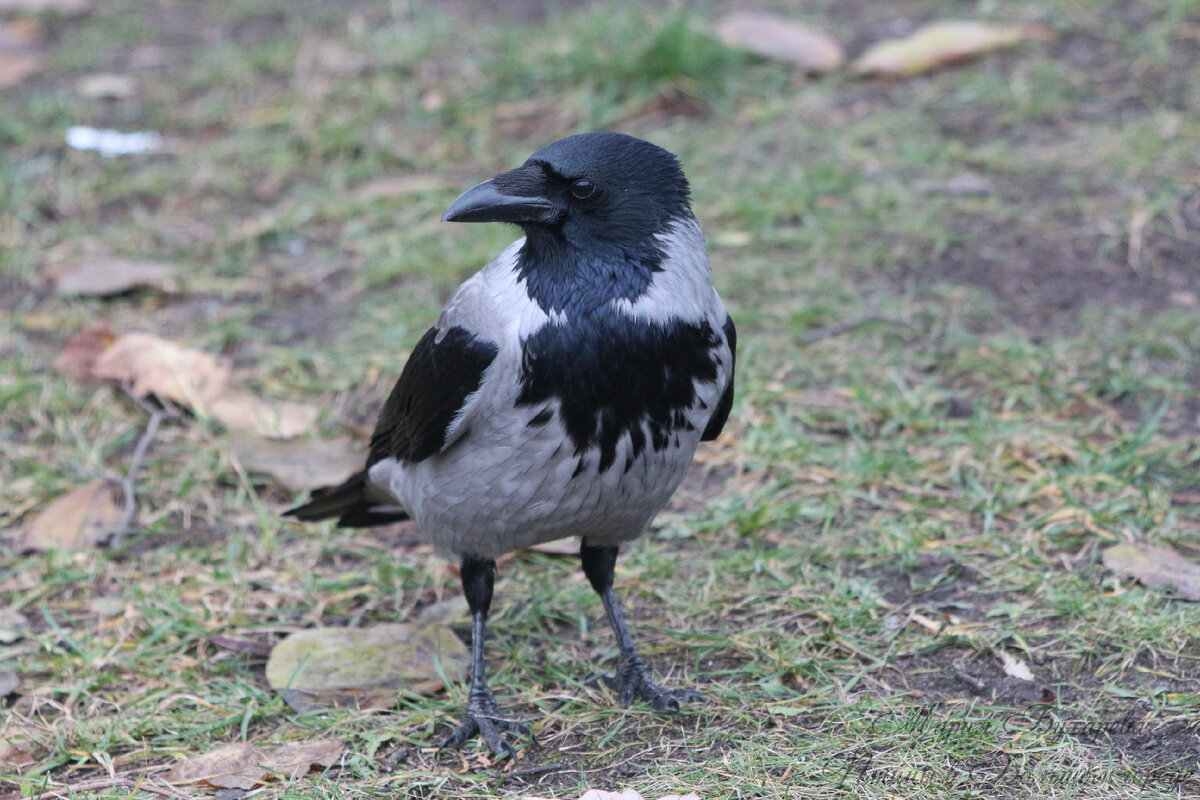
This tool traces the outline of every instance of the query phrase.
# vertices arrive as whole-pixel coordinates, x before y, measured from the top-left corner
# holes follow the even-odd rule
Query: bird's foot
[[[508,741],[507,734],[515,734],[521,737],[531,734],[529,726],[521,722],[502,717],[490,691],[485,694],[473,691],[462,723],[441,744],[442,749],[457,749],[477,735],[481,736],[497,758],[507,757],[515,760],[517,756],[516,748]]]
[[[702,700],[703,696],[699,692],[689,689],[667,689],[652,681],[640,659],[636,655],[621,663],[616,675],[604,676],[604,681],[618,696],[618,701],[624,706],[630,706],[635,699],[641,699],[651,704],[656,710],[670,712],[679,712],[681,702],[693,702]]]

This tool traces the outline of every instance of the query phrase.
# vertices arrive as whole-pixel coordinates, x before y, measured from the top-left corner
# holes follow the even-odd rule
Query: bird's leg
[[[505,733],[529,734],[530,730],[525,724],[501,716],[485,675],[484,649],[485,625],[493,593],[495,563],[494,559],[465,555],[461,562],[461,580],[473,621],[472,634],[472,676],[466,713],[461,725],[443,741],[441,748],[457,748],[476,735],[481,735],[497,757],[516,758],[516,752],[511,743],[505,738]]]
[[[638,655],[613,589],[613,583],[618,547],[591,547],[585,540],[581,544],[581,559],[583,571],[603,602],[607,618],[619,645],[619,658],[616,675],[604,677],[606,682],[618,695],[619,702],[626,707],[637,698],[643,699],[660,711],[678,711],[680,701],[688,702],[702,699],[702,695],[690,689],[667,689],[653,682],[649,677],[643,663]]]

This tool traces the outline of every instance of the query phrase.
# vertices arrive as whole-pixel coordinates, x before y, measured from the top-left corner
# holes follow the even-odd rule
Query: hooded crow
[[[651,143],[613,132],[572,135],[535,152],[523,165],[473,187],[448,206],[443,221],[513,223],[525,234],[456,290],[435,326],[418,342],[380,414],[363,471],[286,513],[305,521],[336,517],[340,526],[371,526],[412,518],[440,552],[458,561],[472,620],[472,675],[466,714],[442,747],[457,747],[479,734],[497,755],[516,755],[507,735],[527,734],[528,726],[501,715],[485,675],[484,640],[498,555],[572,535],[580,537],[582,570],[601,599],[620,649],[616,674],[605,679],[625,706],[640,698],[663,712],[700,697],[694,690],[664,688],[652,681],[634,646],[612,586],[619,547],[642,534],[681,482],[698,443],[718,436],[733,405],[735,328],[713,286],[702,234],[690,207],[688,183],[675,156]]]

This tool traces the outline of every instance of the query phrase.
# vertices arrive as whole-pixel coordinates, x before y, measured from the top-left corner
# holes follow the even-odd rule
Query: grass
[[[119,0],[78,19],[44,17],[48,70],[4,96],[0,127],[0,521],[11,530],[80,482],[124,472],[146,416],[116,389],[75,384],[50,367],[70,332],[92,321],[159,334],[233,357],[240,377],[270,395],[322,403],[321,438],[370,421],[404,358],[454,287],[513,237],[509,229],[438,226],[441,211],[457,192],[571,131],[610,125],[663,143],[684,159],[722,293],[740,326],[739,393],[729,436],[703,450],[697,470],[650,534],[621,558],[617,584],[652,669],[673,684],[699,684],[709,702],[672,718],[620,707],[590,676],[613,663],[612,637],[574,559],[522,552],[503,564],[488,650],[493,684],[506,707],[532,722],[538,738],[515,765],[492,766],[481,748],[439,756],[432,748],[465,702],[462,685],[430,697],[404,691],[386,712],[295,711],[266,685],[261,659],[212,644],[215,634],[268,644],[304,627],[395,622],[458,590],[453,572],[427,549],[393,530],[352,532],[284,522],[277,513],[295,498],[267,480],[238,472],[227,433],[201,420],[164,426],[140,475],[136,526],[120,548],[22,555],[1,538],[0,584],[9,610],[1,667],[17,674],[0,739],[33,754],[33,766],[10,768],[0,747],[0,792],[131,798],[175,761],[236,741],[271,744],[327,738],[344,742],[344,759],[325,772],[266,785],[262,796],[577,797],[587,787],[722,797],[1180,797],[1198,792],[1194,720],[1200,708],[1200,610],[1105,570],[1102,549],[1126,539],[1170,544],[1194,560],[1200,312],[1195,293],[1200,96],[1193,81],[1200,10],[1189,0],[1121,2],[816,4],[806,18],[860,44],[887,35],[894,20],[962,16],[1040,24],[1055,32],[1001,56],[893,84],[805,76],[721,49],[702,30],[717,8],[648,9],[612,1],[525,18],[496,16],[465,3],[430,12],[410,4],[213,3],[182,10],[147,0]],[[185,268],[186,290],[170,298],[141,293],[101,301],[57,296],[45,276],[93,251],[172,261]],[[160,129],[171,154],[106,160],[62,148],[68,124]],[[134,74],[141,84],[133,101],[87,101],[73,91],[78,77],[104,70]],[[935,187],[966,172],[988,179],[988,193],[963,197]],[[1005,676],[1000,653],[1023,659],[1035,681]],[[384,176],[408,182],[368,192]]]

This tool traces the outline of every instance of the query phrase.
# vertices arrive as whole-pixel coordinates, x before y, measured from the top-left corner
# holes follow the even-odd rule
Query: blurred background
[[[10,714],[0,739],[0,792],[117,781],[94,791],[132,796],[119,780],[160,780],[170,766],[229,742],[270,743],[319,738],[344,743],[338,767],[265,790],[355,794],[417,789],[439,797],[577,792],[589,786],[726,796],[752,782],[755,796],[784,797],[794,790],[863,796],[970,796],[984,781],[1007,791],[1108,797],[1195,790],[1199,615],[1200,527],[1200,5],[1194,0],[687,2],[158,0],[0,0],[0,593],[1,688]],[[270,687],[262,666],[273,644],[297,629],[407,621],[457,593],[455,575],[405,526],[357,533],[282,523],[277,513],[305,491],[354,469],[378,408],[413,346],[457,285],[517,235],[511,227],[441,225],[441,211],[460,192],[566,134],[615,129],[657,142],[682,158],[721,292],[739,327],[739,394],[728,434],[706,449],[674,504],[619,574],[658,672],[702,685],[712,702],[681,721],[610,709],[603,688],[581,682],[611,645],[574,560],[550,553],[517,554],[498,585],[493,685],[539,723],[524,776],[498,779],[482,749],[440,764],[430,747],[460,702],[462,689],[402,693],[382,711],[296,709]],[[1004,709],[1092,725],[1092,735],[1032,723],[1001,729]],[[910,709],[930,706],[951,732],[940,740],[901,725]],[[1110,722],[1132,712],[1137,724],[1119,733]],[[953,725],[979,707],[982,727]],[[156,430],[154,397],[170,405]]]

